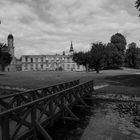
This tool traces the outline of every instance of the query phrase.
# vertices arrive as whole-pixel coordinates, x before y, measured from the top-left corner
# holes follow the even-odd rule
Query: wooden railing
[[[91,96],[93,91],[93,81],[90,81],[85,83],[77,85],[53,94],[51,95],[46,96],[42,96],[42,97],[26,103],[27,104],[20,105],[13,108],[11,108],[0,113],[0,123],[1,127],[0,134],[0,139],[3,140],[25,140],[30,138],[34,140],[38,139],[37,138],[37,134],[40,133],[44,136],[46,140],[52,140],[48,133],[45,131],[44,127],[48,127],[54,123],[57,120],[61,118],[64,119],[78,120],[78,119],[75,114],[71,111],[71,107],[78,104],[86,105],[86,104],[83,99],[84,97]]]
[[[21,92],[13,94],[2,96],[0,96],[0,112],[5,111],[3,110],[8,110],[8,109],[22,105],[37,99],[53,94],[66,89],[79,84],[79,80],[73,80],[75,81],[71,81],[67,82],[54,85],[47,87],[38,88],[33,90],[29,90],[24,92]]]

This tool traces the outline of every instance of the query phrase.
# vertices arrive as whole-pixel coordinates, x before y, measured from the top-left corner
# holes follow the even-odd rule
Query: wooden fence
[[[3,140],[21,140],[30,139],[37,140],[38,133],[42,134],[46,140],[53,140],[45,130],[44,127],[48,127],[53,125],[55,121],[56,121],[61,118],[61,119],[72,120],[78,120],[77,116],[71,111],[72,106],[77,105],[82,105],[86,106],[86,104],[83,99],[88,96],[89,97],[91,97],[93,90],[93,81],[91,81],[81,84],[75,84],[75,86],[70,86],[69,88],[59,91],[58,92],[58,88],[52,88],[55,89],[56,93],[48,92],[48,87],[46,91],[40,89],[43,93],[42,94],[40,93],[36,94],[36,90],[32,90],[32,94],[30,91],[30,95],[34,98],[27,102],[23,104],[18,104],[12,108],[7,109],[0,113],[0,123],[1,127],[0,132],[0,139]],[[26,93],[24,93],[24,97],[26,97]],[[34,97],[33,95],[35,92],[36,96]],[[48,93],[47,97],[45,91]],[[28,96],[29,100],[31,96]]]
[[[66,89],[79,84],[79,80],[73,80],[75,81],[71,81],[67,82],[54,85],[47,87],[38,88],[33,90],[29,90],[24,92],[21,92],[13,94],[2,96],[0,96],[0,108],[1,112],[9,109],[15,107],[22,105],[37,99],[53,94]]]

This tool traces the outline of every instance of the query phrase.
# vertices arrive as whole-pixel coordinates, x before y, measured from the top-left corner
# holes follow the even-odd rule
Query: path
[[[109,103],[101,102],[103,103],[98,103],[95,105],[93,111],[92,109],[93,114],[90,120],[89,124],[85,130],[80,140],[140,140],[140,129],[136,127],[135,127],[133,123],[131,123],[131,119],[130,119],[132,116],[131,117],[126,115],[125,117],[120,116],[119,112],[116,110],[115,110],[117,107],[115,103]]]
[[[95,91],[96,90],[110,85],[106,84],[104,85],[94,86]]]

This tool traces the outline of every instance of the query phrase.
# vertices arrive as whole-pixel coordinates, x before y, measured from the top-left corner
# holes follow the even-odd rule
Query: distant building
[[[86,68],[82,65],[79,65],[73,61],[72,57],[73,57],[74,52],[72,40],[71,43],[69,53],[67,54],[63,51],[62,55],[58,54],[52,55],[24,55],[19,59],[16,58],[14,53],[15,51],[14,42],[14,38],[12,34],[9,34],[7,38],[7,44],[3,45],[2,50],[4,52],[8,52],[11,54],[12,58],[11,64],[6,67],[5,66],[5,71],[32,71],[53,70],[58,70],[63,71],[61,70],[70,71],[84,71],[85,69]]]
[[[4,44],[2,48],[1,49],[2,52],[7,52],[11,54],[12,60],[10,64],[10,66],[9,64],[6,68],[5,66],[5,71],[17,71],[17,65],[16,67],[18,59],[15,57],[14,50],[15,49],[14,44],[14,38],[12,34],[9,34],[7,38],[7,44]]]
[[[21,56],[21,65],[22,65],[21,67],[22,71],[28,71],[45,70],[57,70],[74,71],[84,71],[85,69],[85,67],[81,65],[77,65],[77,63],[75,63],[72,59],[74,51],[72,41],[71,43],[69,52],[70,53],[66,55],[64,51],[62,55],[58,54],[52,55],[25,55]]]

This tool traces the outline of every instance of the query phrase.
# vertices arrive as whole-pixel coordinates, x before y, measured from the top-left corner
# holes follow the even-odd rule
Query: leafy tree
[[[105,62],[104,60],[105,66],[104,67],[108,69],[113,69],[111,68],[115,69],[113,68],[119,68],[122,64],[122,56],[119,52],[118,50],[113,43],[108,43],[105,49]]]
[[[123,54],[126,48],[126,43],[127,45],[125,37],[121,34],[119,33],[117,33],[111,37],[111,43],[113,43],[115,45],[119,52]]]
[[[104,65],[105,51],[105,45],[101,42],[97,43],[92,43],[92,45],[90,53],[90,59],[91,57],[90,62],[90,68],[94,68],[97,73],[99,73],[99,72]]]
[[[76,63],[80,65],[84,65],[85,66],[87,71],[88,71],[88,68],[90,60],[90,52],[83,52],[82,51],[74,53],[73,58],[73,59]]]
[[[138,10],[139,12],[140,10],[140,0],[136,0],[135,5],[135,6]],[[139,16],[140,16],[140,15],[139,14]]]
[[[76,63],[80,65],[85,63],[84,54],[85,53],[81,51],[79,52],[75,52],[73,55],[73,59]]]
[[[137,47],[136,43],[133,42],[128,45],[128,49],[126,51],[125,60],[126,66],[133,68],[138,68],[139,66],[139,49]]]
[[[9,65],[11,63],[12,59],[11,55],[7,52],[3,52],[2,49],[2,44],[0,44],[0,64],[3,72],[5,68],[5,67]]]
[[[114,44],[114,45],[116,48],[118,52],[117,51],[116,56],[119,60],[120,61],[119,64],[123,65],[124,63],[125,53],[126,45],[127,43],[125,38],[122,34],[118,33],[114,34],[116,35],[112,35],[111,39],[111,43]]]

